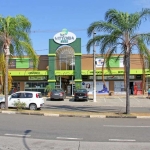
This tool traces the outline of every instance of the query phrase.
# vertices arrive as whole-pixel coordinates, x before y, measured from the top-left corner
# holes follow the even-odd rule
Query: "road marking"
[[[122,98],[121,100],[119,96],[118,99],[122,102],[123,102]]]
[[[134,97],[133,97],[137,102],[141,102],[139,100]]]
[[[3,134],[6,136],[12,136],[25,137],[30,137],[32,135],[25,135],[27,134],[22,135],[18,134]]]
[[[137,140],[133,139],[109,139],[109,141],[124,142],[135,142]]]
[[[104,97],[104,102],[106,102],[106,99]]]
[[[119,125],[121,126],[117,125],[104,125],[102,126],[109,127],[113,127],[126,128],[150,128],[150,126],[123,126]]]
[[[66,140],[83,140],[83,138],[77,138],[65,137],[57,137],[57,139]]]

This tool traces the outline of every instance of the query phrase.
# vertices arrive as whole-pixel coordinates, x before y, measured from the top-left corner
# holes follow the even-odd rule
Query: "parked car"
[[[85,89],[77,89],[74,94],[74,101],[81,100],[89,101],[88,100],[88,91]]]
[[[51,92],[50,97],[52,101],[53,99],[60,100],[58,99],[64,100],[66,98],[66,94],[64,90],[62,89],[53,89]]]
[[[26,108],[30,108],[28,109],[33,110],[40,109],[44,104],[44,98],[43,100],[41,92],[27,91],[18,91],[20,92],[16,92],[8,96],[8,107],[15,107],[14,104],[14,103],[18,101],[22,102],[26,104]],[[3,109],[5,108],[5,97],[4,97],[0,99],[0,108]]]

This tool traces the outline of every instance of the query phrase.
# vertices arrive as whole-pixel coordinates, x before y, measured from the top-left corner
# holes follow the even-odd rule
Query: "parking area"
[[[93,99],[91,98],[90,97],[88,101],[74,101],[74,98],[72,97],[65,97],[67,98],[63,101],[62,101],[58,100],[60,101],[54,100],[56,101],[51,101],[50,99],[45,97],[45,104],[62,105],[72,105],[76,106],[77,105],[81,106],[82,104],[82,106],[86,105],[95,106],[118,106],[125,107],[126,105],[126,97],[124,96],[101,96],[96,98],[96,102],[93,102]],[[150,107],[150,99],[147,99],[146,96],[131,96],[130,99],[130,106],[133,107]]]

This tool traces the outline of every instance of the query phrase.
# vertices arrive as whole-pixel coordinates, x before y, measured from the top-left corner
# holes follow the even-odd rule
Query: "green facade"
[[[55,67],[56,59],[56,51],[60,46],[64,46],[61,44],[56,43],[53,39],[50,39],[49,42],[49,55],[48,53],[49,59],[49,79],[48,81],[52,88],[55,88],[55,81],[56,83],[55,75],[55,71],[56,65]],[[81,51],[81,38],[77,38],[73,43],[67,44],[67,46],[71,46],[74,50],[75,58],[75,81],[77,84],[81,84],[82,79],[81,70],[81,54],[82,56]]]

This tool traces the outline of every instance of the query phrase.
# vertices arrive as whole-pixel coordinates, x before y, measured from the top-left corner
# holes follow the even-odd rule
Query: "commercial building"
[[[49,55],[39,55],[39,63],[36,70],[33,70],[33,63],[30,58],[26,57],[21,61],[20,58],[13,58],[9,60],[9,72],[13,79],[13,86],[17,90],[40,91],[44,94],[46,94],[44,91],[46,85],[50,84],[54,88],[63,88],[68,95],[72,95],[75,87],[76,86],[80,85],[88,90],[91,95],[93,92],[93,54],[81,54],[81,38],[77,38],[73,33],[69,32],[66,29],[61,32],[57,33],[54,38],[49,40]],[[109,62],[110,62],[111,72],[108,71],[107,68],[104,68],[104,72],[105,86],[102,80],[102,66],[104,62],[104,58],[100,54],[96,54],[96,94],[109,94],[110,92],[116,94],[125,94],[124,89],[124,73],[123,56],[116,60],[118,55],[113,55]],[[131,65],[130,74],[130,94],[141,94],[145,92],[148,87],[150,82],[149,77],[150,71],[147,69],[143,69],[143,67],[148,68],[147,63],[145,59],[141,59],[141,56],[137,54],[131,54],[130,61]]]

